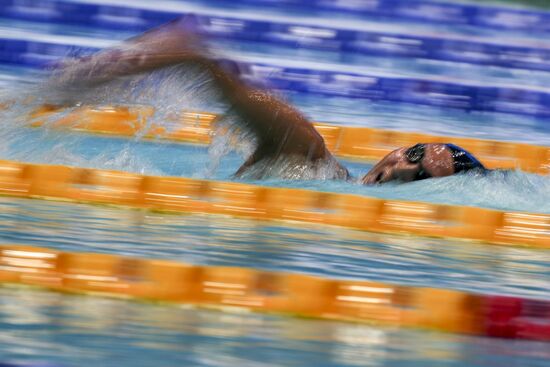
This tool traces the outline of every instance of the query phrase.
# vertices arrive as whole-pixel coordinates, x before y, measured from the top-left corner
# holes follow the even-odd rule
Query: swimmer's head
[[[378,184],[398,180],[405,182],[414,181],[420,169],[420,162],[412,162],[408,159],[406,154],[407,148],[400,148],[393,151],[387,155],[370,170],[362,179],[362,183],[367,185]]]
[[[367,185],[378,184],[393,181],[409,182],[423,179],[431,177],[440,177],[452,175],[454,173],[453,160],[451,153],[445,144],[418,144],[412,147],[396,149],[387,155],[370,170],[362,179],[362,183]]]

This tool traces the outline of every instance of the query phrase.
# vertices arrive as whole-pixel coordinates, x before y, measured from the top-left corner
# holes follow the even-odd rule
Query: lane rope
[[[51,249],[18,245],[0,244],[0,283],[13,283],[43,287],[56,291],[92,294],[194,305],[225,310],[234,308],[296,316],[418,328],[472,335],[550,341],[550,301],[503,296],[473,294],[454,290],[402,286],[368,281],[330,279],[300,274],[262,271],[248,268],[195,265],[171,261],[135,258],[107,254],[62,252]]]
[[[0,161],[0,195],[81,202],[109,204],[172,212],[219,214],[259,220],[286,220],[338,226],[373,232],[406,234],[433,237],[474,240],[494,244],[514,245],[541,248],[550,248],[550,215],[532,213],[495,210],[475,207],[437,204],[399,200],[390,200],[357,195],[323,192],[293,188],[280,188],[240,183],[164,176],[158,177],[115,171],[74,167],[23,163],[11,161]]]

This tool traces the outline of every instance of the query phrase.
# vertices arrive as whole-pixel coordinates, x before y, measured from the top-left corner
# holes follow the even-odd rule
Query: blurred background
[[[181,144],[145,138],[146,131],[133,137],[112,137],[48,128],[29,128],[29,113],[43,103],[65,103],[44,84],[51,66],[67,57],[88,55],[186,14],[195,14],[206,39],[219,58],[237,61],[245,79],[269,86],[315,121],[338,127],[349,126],[442,136],[451,143],[467,137],[548,147],[550,140],[550,40],[550,2],[542,0],[476,1],[430,0],[161,0],[0,0],[0,159],[37,164],[55,164],[140,174],[229,181],[251,146],[245,142],[236,148],[229,137],[215,137],[211,145]],[[547,250],[487,243],[368,232],[314,224],[248,220],[210,214],[172,214],[116,207],[46,201],[0,196],[0,244],[30,245],[65,252],[82,252],[181,262],[202,266],[231,267],[385,283],[398,287],[420,287],[509,297],[523,306],[495,306],[498,322],[506,323],[510,312],[529,324],[529,333],[497,331],[508,339],[434,331],[427,323],[417,328],[313,319],[250,312],[245,308],[218,310],[61,293],[12,285],[0,288],[0,365],[17,366],[282,366],[550,366],[550,255]],[[354,182],[243,180],[248,184],[398,200],[458,205],[532,214],[543,224],[526,235],[547,241],[549,235],[550,183],[546,175],[520,170],[483,176],[462,175],[401,185],[365,187]],[[214,89],[200,88],[204,76],[192,69],[178,76],[165,71],[109,84],[85,96],[97,106],[154,106],[153,123],[168,129],[174,128],[173,116],[182,110],[222,113],[227,110]],[[362,176],[372,165],[373,161],[342,158],[354,176]],[[23,263],[9,262],[4,249],[0,279],[12,282],[5,274]],[[540,300],[534,313],[527,313],[526,298]],[[438,300],[441,310],[453,308],[444,296]],[[549,154],[544,159],[540,169],[548,169]]]

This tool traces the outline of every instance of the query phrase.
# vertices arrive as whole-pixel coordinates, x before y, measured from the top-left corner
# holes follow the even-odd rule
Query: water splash
[[[15,83],[9,94],[4,89],[0,101],[9,104],[9,109],[0,110],[0,117],[4,122],[0,127],[0,131],[4,138],[0,145],[0,153],[3,158],[31,162],[65,164],[99,168],[114,169],[153,174],[160,174],[154,163],[155,158],[145,159],[136,152],[140,143],[153,125],[163,127],[169,132],[182,126],[179,117],[182,110],[196,111],[203,110],[218,112],[226,109],[217,90],[213,87],[208,74],[196,66],[180,65],[148,73],[114,80],[91,88],[79,89],[71,87],[61,87],[55,80],[43,78],[30,85],[19,85]],[[58,131],[52,127],[55,122],[65,117],[76,109],[84,105],[101,106],[149,106],[154,108],[153,116],[140,116],[147,121],[133,140],[125,140],[117,153],[99,151],[93,156],[78,153],[82,139],[76,134]],[[200,172],[204,176],[212,176],[222,157],[235,148],[234,144],[228,144],[236,139],[225,132],[215,139],[211,151],[211,163],[208,172]],[[30,117],[31,113],[44,104],[71,106],[52,113],[43,122],[42,128],[30,133],[29,126],[33,121]],[[243,148],[240,143],[236,148],[240,152],[250,151],[251,148]],[[183,157],[173,157],[175,165]],[[18,98],[8,99],[12,94]],[[224,129],[218,128],[217,133]]]

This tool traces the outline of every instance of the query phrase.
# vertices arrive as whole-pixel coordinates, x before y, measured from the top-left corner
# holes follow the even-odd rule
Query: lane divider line
[[[488,168],[519,169],[528,172],[543,174],[550,174],[550,147],[518,143],[449,136],[438,136],[427,134],[395,131],[363,127],[355,127],[315,123],[316,128],[325,140],[328,149],[336,155],[342,157],[370,160],[378,160],[393,150],[403,146],[411,146],[419,142],[451,142],[462,147],[477,156]],[[218,116],[207,112],[182,112],[166,127],[147,122],[155,111],[150,107],[84,107],[52,122],[44,123],[63,110],[56,106],[44,105],[34,111],[29,117],[32,127],[45,126],[91,133],[130,137],[144,133],[143,138],[171,141],[209,144],[213,134],[213,126]]]
[[[487,243],[524,246],[550,249],[550,215],[521,212],[501,211],[475,207],[436,204],[398,200],[388,200],[357,195],[323,192],[292,188],[279,188],[233,182],[215,181],[176,177],[156,177],[123,172],[75,167],[20,163],[11,161],[0,161],[0,195],[118,205],[170,212],[219,214],[261,220],[286,220],[338,226],[373,232],[406,234],[432,237],[475,240]]]
[[[171,261],[135,258],[107,254],[62,252],[47,248],[2,244],[0,248],[0,283],[13,283],[42,287],[61,292],[81,293],[193,305],[224,310],[237,308],[286,315],[417,328],[481,336],[550,341],[550,301],[503,296],[473,294],[454,290],[402,286],[369,281],[329,279],[310,275],[265,271],[248,268],[195,265]]]

